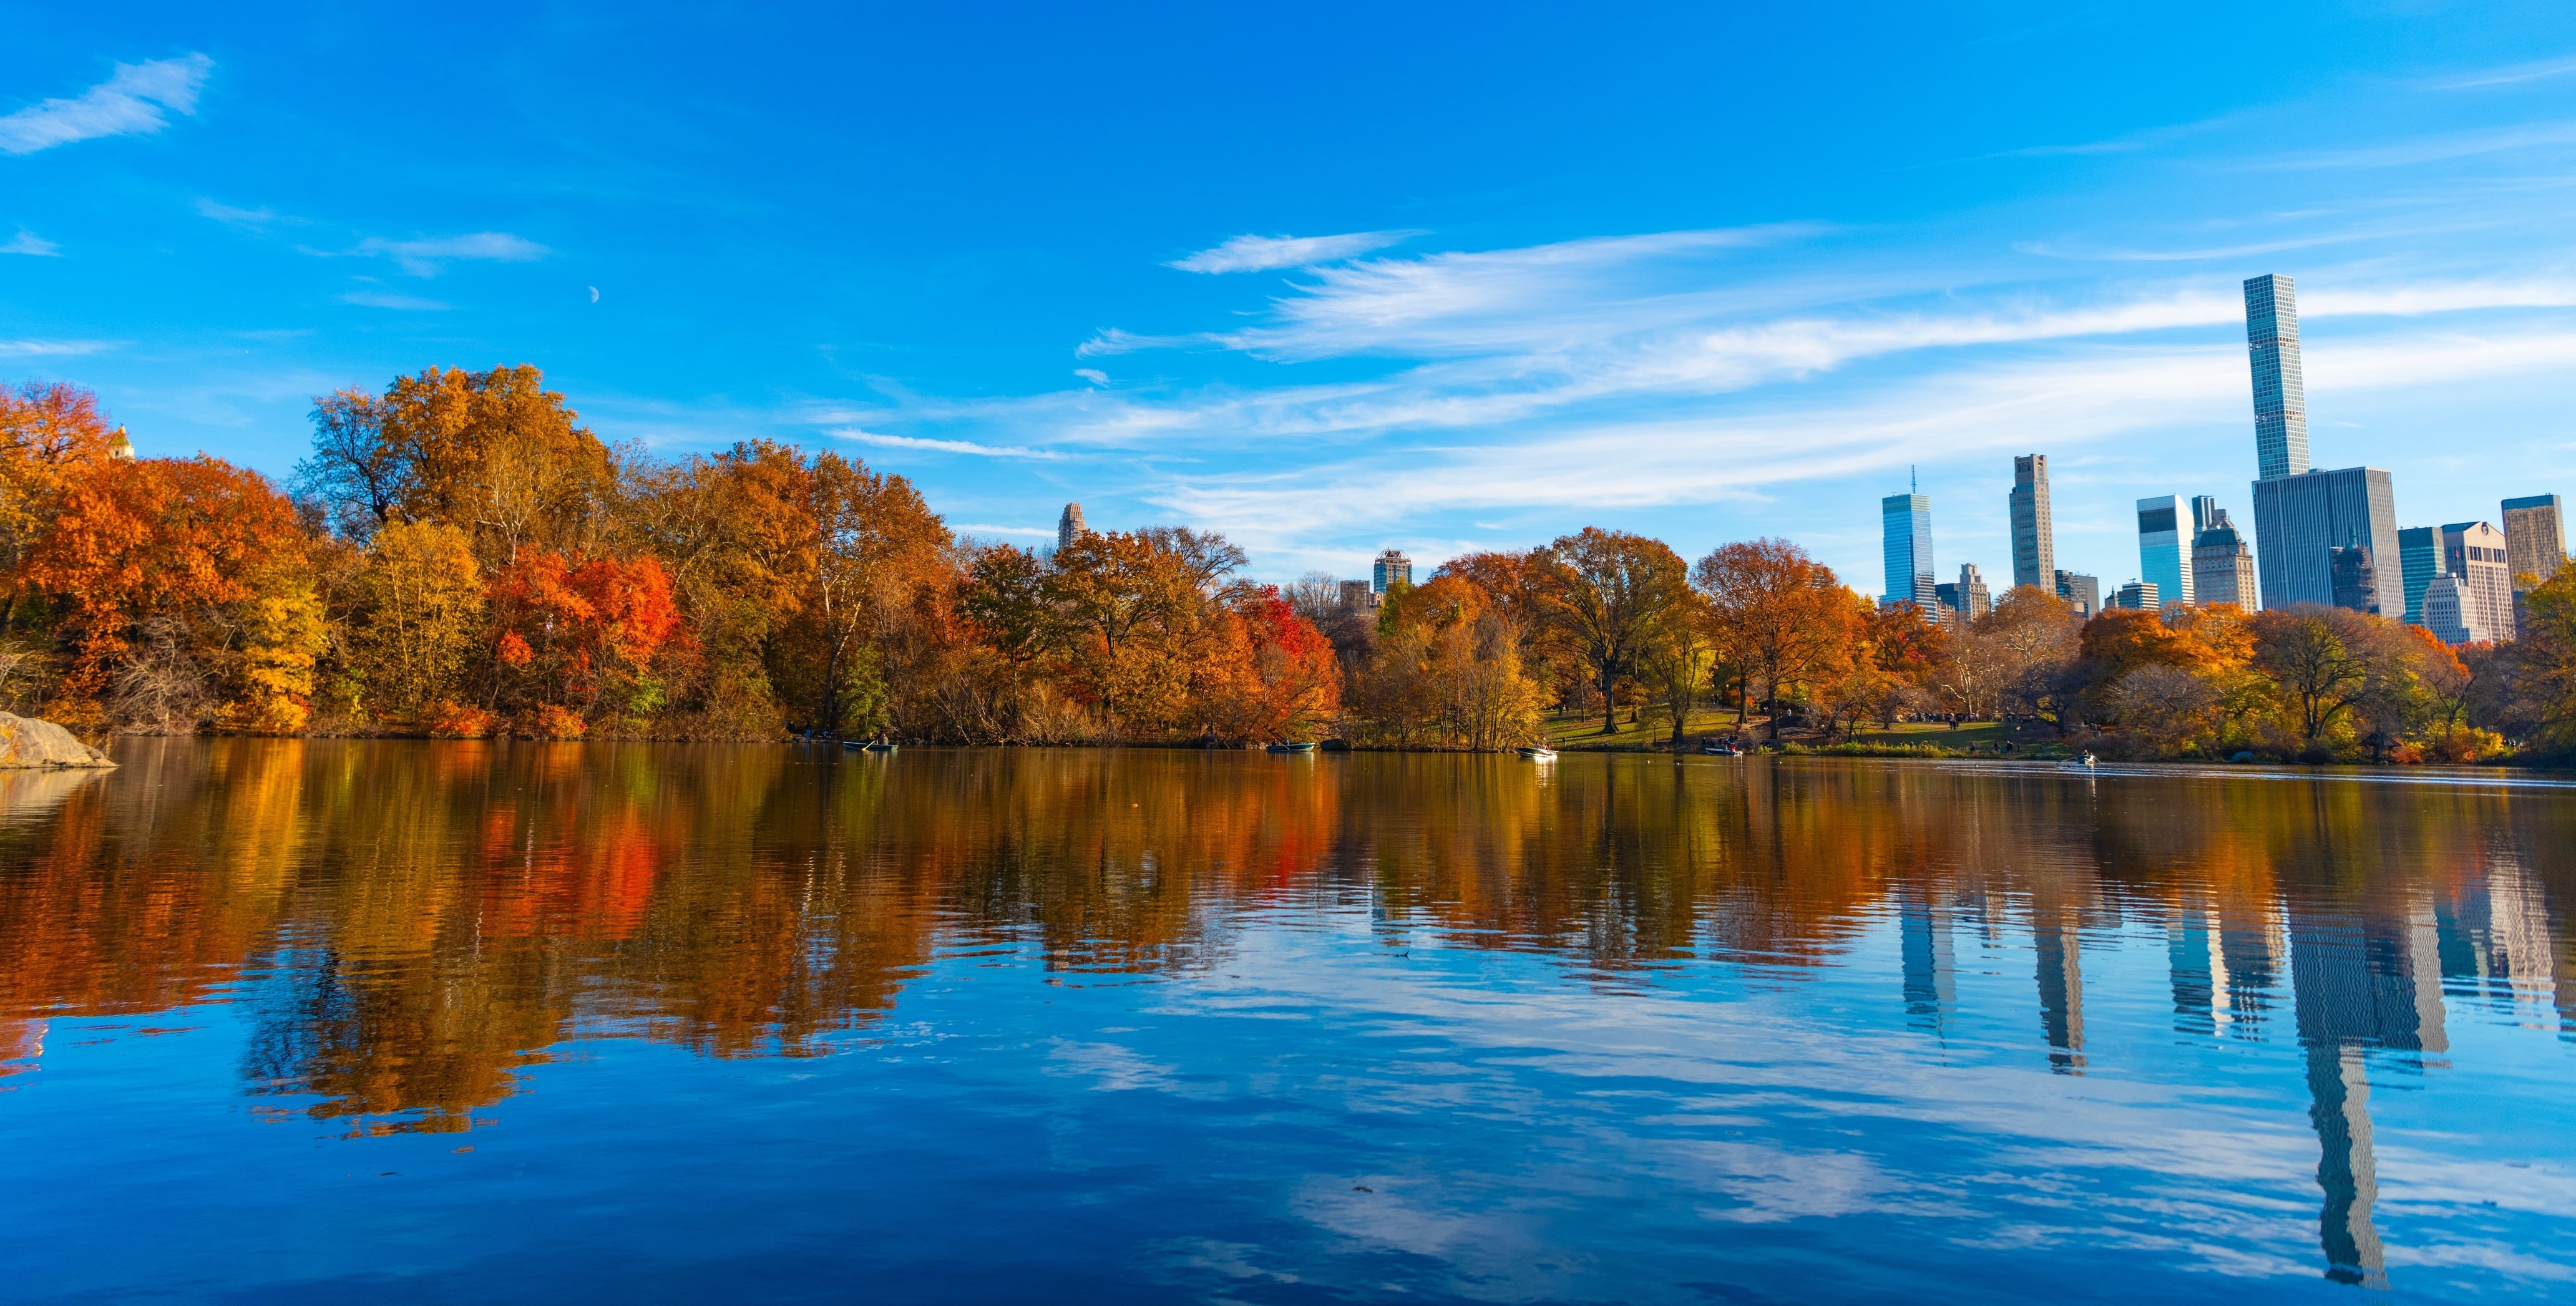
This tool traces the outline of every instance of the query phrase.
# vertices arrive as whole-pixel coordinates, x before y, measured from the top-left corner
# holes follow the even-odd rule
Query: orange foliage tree
[[[110,460],[78,464],[64,479],[52,522],[18,571],[21,584],[57,597],[73,661],[60,686],[64,716],[95,721],[102,693],[115,693],[132,716],[162,729],[190,725],[217,714],[241,729],[299,731],[309,718],[314,660],[324,641],[320,609],[304,564],[303,536],[293,507],[257,473],[204,457],[191,460]]]

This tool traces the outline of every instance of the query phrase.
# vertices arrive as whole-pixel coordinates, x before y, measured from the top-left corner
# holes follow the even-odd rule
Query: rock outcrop
[[[25,768],[47,769],[88,768],[111,768],[116,765],[102,752],[80,741],[64,728],[52,722],[0,713],[0,769]]]

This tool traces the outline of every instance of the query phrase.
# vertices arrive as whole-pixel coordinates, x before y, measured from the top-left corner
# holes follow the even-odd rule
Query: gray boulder
[[[69,731],[52,722],[0,713],[0,769],[23,768],[111,768],[116,765],[102,752],[78,740]]]

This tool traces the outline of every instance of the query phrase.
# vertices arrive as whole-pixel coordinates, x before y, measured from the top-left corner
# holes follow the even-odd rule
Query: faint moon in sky
[[[596,286],[588,287],[591,302],[598,303],[601,294]]]

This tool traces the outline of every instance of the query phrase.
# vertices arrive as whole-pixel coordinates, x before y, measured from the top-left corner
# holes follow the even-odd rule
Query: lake
[[[928,1300],[1700,1302],[2177,1300],[2576,1297],[2576,790],[2542,775],[2321,775],[2222,767],[2071,771],[1959,764],[1575,755],[1548,766],[1487,757],[1044,750],[134,739],[109,774],[0,773],[0,1296],[15,1300]]]

